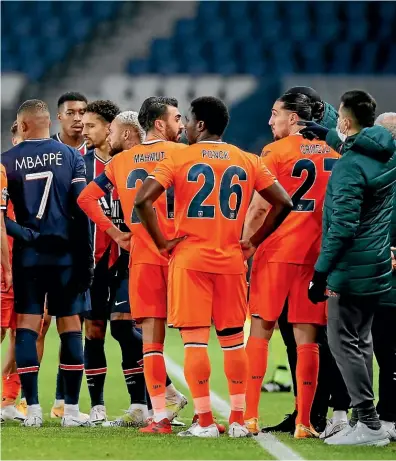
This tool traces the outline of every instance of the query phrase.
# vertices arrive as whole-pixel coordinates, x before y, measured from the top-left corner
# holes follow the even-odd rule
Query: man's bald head
[[[386,113],[384,113],[378,116],[375,122],[375,125],[379,125],[382,126],[390,131],[394,140],[396,140],[396,113],[390,112]]]
[[[44,101],[36,99],[32,99],[24,102],[19,108],[17,112],[17,118],[18,132],[24,140],[31,138],[49,138],[50,116],[48,105]]]

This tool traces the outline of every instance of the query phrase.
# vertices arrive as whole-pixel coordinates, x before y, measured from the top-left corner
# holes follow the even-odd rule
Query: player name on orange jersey
[[[331,152],[331,148],[328,145],[324,144],[302,144],[301,143],[300,148],[301,153],[306,155],[313,154],[328,154]]]
[[[213,159],[228,160],[230,159],[229,151],[215,150],[202,150],[202,157],[205,158]]]
[[[152,153],[134,155],[134,163],[153,162],[157,163],[158,162],[164,159],[165,153],[166,152],[150,152]]]

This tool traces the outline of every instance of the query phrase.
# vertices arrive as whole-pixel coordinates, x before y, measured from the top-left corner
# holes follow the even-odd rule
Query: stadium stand
[[[396,74],[396,2],[341,2],[213,1],[189,2],[192,6],[166,18],[157,2],[144,2],[77,1],[21,2],[2,2],[2,61],[3,91],[2,102],[5,109],[14,110],[22,96],[31,96],[39,88],[42,96],[50,95],[50,104],[55,95],[74,86],[91,97],[105,97],[113,100],[123,108],[136,109],[146,96],[171,94],[179,99],[182,108],[196,95],[210,94],[224,98],[231,107],[231,123],[227,131],[227,139],[258,152],[271,103],[281,89],[284,76],[292,75],[361,76],[384,76]],[[69,65],[72,56],[75,60],[88,61],[92,74],[81,65]],[[138,7],[144,13],[137,25],[131,26]],[[137,44],[135,35],[125,36],[125,30],[142,30]],[[116,66],[112,67],[112,54],[121,56]],[[96,54],[80,52],[96,46]],[[167,21],[168,25],[159,34],[157,27]],[[114,25],[110,28],[100,29],[109,20]],[[102,70],[98,65],[101,59],[100,50],[104,52]],[[13,27],[13,19],[18,16],[18,27]],[[151,33],[141,27],[150,23]],[[248,112],[250,123],[243,123]]]

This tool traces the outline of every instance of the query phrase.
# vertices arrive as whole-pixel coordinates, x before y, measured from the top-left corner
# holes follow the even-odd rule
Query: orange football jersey
[[[168,259],[160,254],[153,241],[141,223],[134,209],[134,203],[137,191],[145,179],[152,171],[158,162],[170,151],[184,149],[187,145],[158,140],[145,142],[115,156],[110,163],[106,166],[105,173],[108,178],[117,189],[121,203],[125,223],[134,235],[131,251],[131,265],[144,263],[162,265],[168,265]],[[171,239],[174,235],[174,204],[173,189],[163,195],[155,202],[155,208],[159,225],[166,238]]]
[[[188,238],[177,245],[172,255],[175,266],[199,271],[226,274],[240,274],[245,272],[244,260],[239,242],[246,213],[254,190],[262,190],[274,184],[275,179],[257,156],[244,152],[232,145],[222,142],[207,141],[191,145],[181,152],[172,152],[159,162],[150,176],[167,189],[173,185],[175,194],[175,224],[176,236],[188,235]]]
[[[304,138],[299,134],[289,136],[265,146],[262,152],[263,162],[275,176],[291,197],[293,202],[293,210],[278,229],[264,241],[258,250],[259,255],[264,250],[269,262],[281,262],[299,264],[315,264],[319,254],[322,232],[322,215],[325,192],[332,168],[340,155],[333,150],[323,141],[311,141]]]
[[[7,204],[7,195],[8,197],[7,188],[7,179],[5,167],[1,164],[0,165],[1,185],[1,200],[0,209],[2,210],[6,210]]]

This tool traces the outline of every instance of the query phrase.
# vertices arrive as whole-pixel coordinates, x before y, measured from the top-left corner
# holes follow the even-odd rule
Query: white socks
[[[339,423],[337,422],[346,422],[348,421],[347,416],[347,412],[345,411],[340,411],[338,410],[333,412],[333,418],[332,416],[333,422]]]

